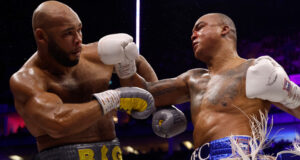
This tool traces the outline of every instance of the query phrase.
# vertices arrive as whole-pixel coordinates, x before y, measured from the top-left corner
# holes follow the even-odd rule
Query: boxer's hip
[[[119,139],[115,139],[111,141],[93,143],[89,143],[75,144],[65,145],[48,149],[44,150],[37,154],[35,160],[84,160],[88,159],[99,160],[122,160],[122,154],[121,150],[119,146],[120,144],[118,140]]]

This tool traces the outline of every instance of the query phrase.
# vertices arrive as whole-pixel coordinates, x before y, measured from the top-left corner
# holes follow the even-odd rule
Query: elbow
[[[59,139],[65,137],[64,133],[63,135],[62,132],[56,131],[52,131],[50,132],[49,130],[48,134],[49,136],[55,139]]]
[[[56,119],[54,120],[53,120],[51,125],[50,125],[46,128],[47,134],[51,137],[56,139],[65,137],[69,135],[68,129],[69,131],[68,127],[65,122],[61,119]]]
[[[67,136],[66,131],[65,133],[65,129],[59,128],[54,129],[53,127],[53,129],[49,129],[47,132],[48,135],[53,138],[57,139],[62,138]]]

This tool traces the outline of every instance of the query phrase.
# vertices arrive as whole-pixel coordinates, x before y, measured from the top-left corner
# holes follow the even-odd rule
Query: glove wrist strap
[[[93,95],[98,101],[100,104],[102,108],[103,112],[103,114],[105,114],[116,108],[118,108],[120,105],[120,92],[115,90],[109,90],[107,91],[94,94]]]
[[[123,79],[128,78],[135,74],[136,72],[136,67],[135,60],[133,59],[128,59],[124,58],[127,59],[122,62],[115,65],[115,69],[117,74],[119,78]]]
[[[300,106],[300,89],[294,82],[287,80],[285,80],[284,84],[284,88],[282,88],[288,92],[287,98],[282,101],[281,103],[285,106],[291,109],[294,109]]]

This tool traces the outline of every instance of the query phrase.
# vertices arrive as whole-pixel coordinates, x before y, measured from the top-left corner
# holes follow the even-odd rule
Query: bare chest
[[[197,112],[207,109],[217,111],[223,110],[227,110],[232,107],[237,106],[243,105],[243,103],[247,101],[245,94],[245,78],[246,72],[250,62],[246,62],[246,63],[239,66],[227,72],[221,74],[215,75],[211,75],[210,78],[205,87],[201,86],[201,82],[197,84],[194,84],[194,91],[191,92],[191,107]]]
[[[212,77],[209,83],[206,91],[203,96],[202,105],[207,106],[217,106],[226,107],[230,106],[241,99],[242,96],[243,98],[245,94],[244,92],[245,88],[244,85],[245,79],[243,75],[227,76],[226,76],[220,75],[222,76],[218,76]]]
[[[52,75],[49,79],[48,87],[48,91],[56,94],[65,102],[85,102],[92,99],[92,94],[103,91],[108,89],[110,80],[112,73],[112,68],[108,66],[101,64],[86,63],[81,65],[78,69],[71,73],[66,75],[60,76]]]

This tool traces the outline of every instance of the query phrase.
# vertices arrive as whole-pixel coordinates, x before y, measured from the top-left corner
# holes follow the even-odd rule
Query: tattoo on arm
[[[153,94],[153,96],[157,96],[164,95],[164,94],[172,92],[176,90],[178,88],[174,87],[170,86],[170,87],[163,88],[161,89],[157,89]]]
[[[185,83],[184,82],[177,79],[167,79],[163,80],[160,80],[160,81],[148,84],[147,88],[148,92],[149,90],[156,100],[159,100],[159,104],[163,103],[164,104],[173,104],[181,102],[189,97],[188,93],[189,93]]]

